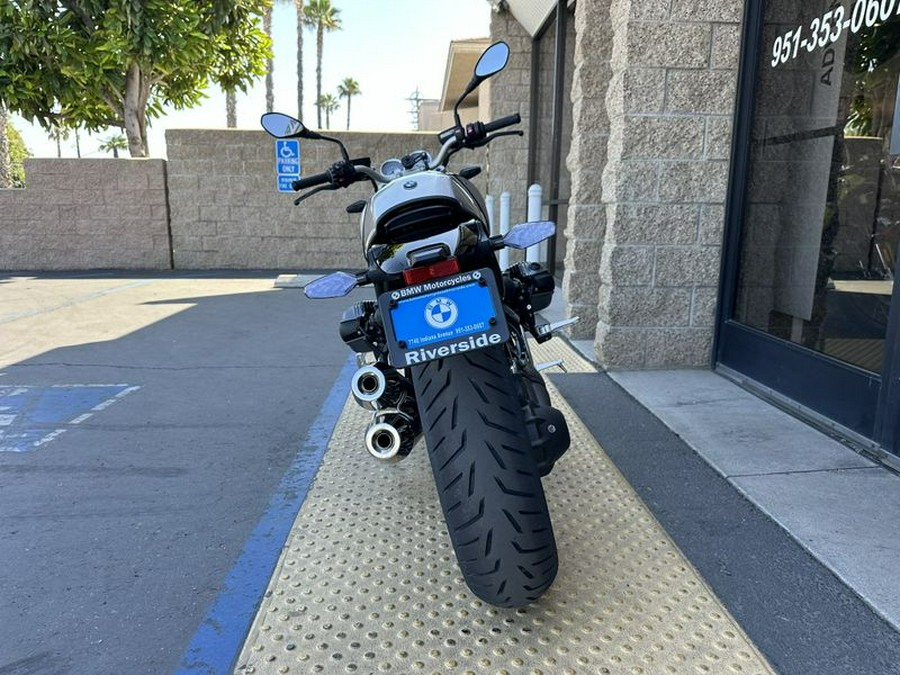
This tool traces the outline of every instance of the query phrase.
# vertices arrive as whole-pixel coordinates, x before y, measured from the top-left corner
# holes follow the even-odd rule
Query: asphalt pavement
[[[350,300],[311,302],[300,291],[273,289],[274,274],[130,274],[0,275],[0,675],[67,673],[162,673],[177,670],[194,638],[229,585],[265,584],[272,570],[233,571],[260,520],[273,516],[273,499],[302,499],[283,479],[293,470],[312,472],[318,459],[303,445],[329,394],[348,365],[349,352],[337,337],[337,321]],[[256,544],[277,558],[283,540],[263,534]]]

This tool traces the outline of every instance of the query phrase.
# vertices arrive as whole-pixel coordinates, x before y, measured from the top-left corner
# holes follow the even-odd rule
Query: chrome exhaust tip
[[[382,461],[393,462],[399,461],[409,455],[419,436],[410,421],[404,416],[397,413],[378,417],[381,421],[370,424],[366,431],[365,442],[368,452],[375,458]]]
[[[398,457],[402,444],[402,440],[399,432],[393,425],[386,423],[378,423],[370,426],[367,430],[365,440],[367,449],[371,455],[377,459],[384,461],[396,461],[401,458]]]
[[[377,367],[369,365],[358,369],[352,378],[350,386],[351,392],[358,404],[365,408],[376,409],[378,399],[383,396],[387,388],[387,379],[384,373]]]

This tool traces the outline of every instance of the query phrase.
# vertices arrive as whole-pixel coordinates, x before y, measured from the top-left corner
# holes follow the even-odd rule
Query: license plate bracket
[[[401,368],[505,343],[510,337],[494,275],[489,269],[480,269],[384,293],[378,299],[384,323],[391,365]]]

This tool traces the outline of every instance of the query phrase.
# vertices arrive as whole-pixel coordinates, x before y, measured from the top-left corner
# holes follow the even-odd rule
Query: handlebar
[[[521,123],[521,117],[519,113],[515,113],[504,117],[491,122],[486,123],[483,125],[485,134],[493,132],[503,128]]]
[[[473,122],[463,127],[454,127],[441,132],[439,136],[442,146],[437,156],[427,169],[433,170],[445,165],[450,155],[464,147],[476,148],[485,145],[496,137],[520,132],[508,132],[489,135],[501,129],[521,123],[521,117],[518,112],[487,123]],[[367,178],[379,183],[389,183],[392,179],[371,168],[368,158],[337,162],[328,171],[292,181],[291,185],[294,191],[299,191],[323,185],[331,185],[330,189],[336,189]],[[304,195],[298,201],[305,199],[308,195]]]
[[[292,181],[291,186],[295,192],[331,182],[332,178],[329,172],[322,172],[324,173],[317,174],[304,178],[302,178]]]
[[[434,169],[445,164],[450,155],[463,147],[476,148],[487,144],[497,136],[490,136],[490,134],[504,128],[521,122],[521,114],[515,113],[487,123],[473,122],[463,127],[457,126],[443,131],[437,136],[442,145],[438,155],[428,169]],[[514,132],[508,132],[500,135],[506,135]]]

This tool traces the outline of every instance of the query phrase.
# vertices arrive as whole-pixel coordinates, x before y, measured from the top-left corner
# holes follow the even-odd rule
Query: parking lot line
[[[229,672],[237,656],[294,520],[304,501],[323,457],[347,395],[350,379],[355,369],[355,359],[352,354],[347,360],[289,468],[225,580],[222,589],[210,608],[186,650],[176,674],[185,675],[197,673],[216,674]]]

